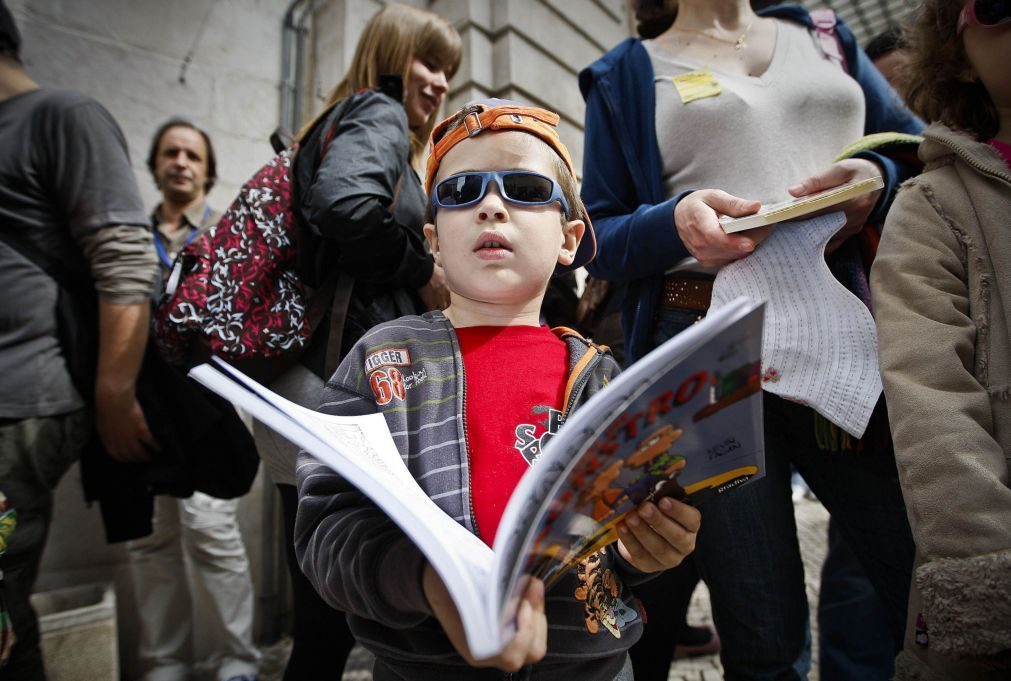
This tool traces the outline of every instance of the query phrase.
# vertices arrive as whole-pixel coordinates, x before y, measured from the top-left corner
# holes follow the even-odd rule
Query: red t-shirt
[[[1008,166],[1011,167],[1011,145],[994,139],[989,142],[1003,157]]]
[[[545,326],[483,326],[457,329],[465,368],[465,416],[469,455],[471,496],[480,538],[491,546],[504,509],[521,476],[536,459],[547,434],[555,432],[559,426],[568,374],[567,346]]]

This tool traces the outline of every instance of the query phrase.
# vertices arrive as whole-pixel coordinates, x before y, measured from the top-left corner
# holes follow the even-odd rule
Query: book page
[[[382,414],[349,417],[322,414],[302,407],[275,394],[226,364],[219,362],[220,369],[206,364],[194,368],[190,373],[193,378],[238,406],[327,465],[367,496],[392,519],[422,551],[443,579],[460,611],[471,646],[491,654],[497,652],[496,622],[488,611],[486,586],[493,571],[494,554],[486,544],[450,517],[427,496],[411,475],[400,456]]]
[[[391,484],[396,483],[410,488],[407,493],[412,497],[429,499],[417,485],[404,463],[381,414],[374,414],[350,417],[324,414],[301,406],[274,393],[221,360],[213,358],[217,371],[223,372],[256,396],[294,421],[331,446],[335,454],[346,459],[354,458],[353,464],[378,480]],[[202,370],[191,372],[198,381],[204,374]]]
[[[824,258],[824,248],[830,239],[845,223],[845,214],[838,212],[806,220],[780,224],[752,255],[723,267],[715,279],[710,314],[739,296],[746,295],[767,302],[766,321],[762,349],[763,389],[810,406],[854,437],[862,436],[882,390],[878,361],[876,329],[870,310],[833,276]]]

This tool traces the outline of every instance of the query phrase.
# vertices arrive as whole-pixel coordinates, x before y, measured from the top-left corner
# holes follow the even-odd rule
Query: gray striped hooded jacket
[[[386,515],[330,469],[303,452],[297,466],[299,501],[294,544],[301,568],[327,603],[346,612],[355,638],[377,655],[376,678],[501,678],[500,672],[470,669],[456,653],[429,609],[420,583],[425,557]],[[476,526],[471,505],[464,409],[465,382],[461,352],[453,325],[439,312],[410,316],[377,326],[359,341],[324,388],[320,412],[351,416],[382,411],[402,456],[421,487],[450,516],[476,534]],[[646,577],[620,558],[612,545],[563,577],[545,594],[549,628],[547,657],[531,671],[536,679],[613,679],[620,672],[627,649],[641,636],[642,618],[638,604],[626,586]],[[567,387],[566,412],[579,406],[620,370],[608,351],[570,331],[556,331],[568,346],[570,376]],[[403,375],[403,389],[382,384],[391,364]],[[385,389],[399,390],[392,399]],[[503,380],[508,380],[508,367],[503,367]]]

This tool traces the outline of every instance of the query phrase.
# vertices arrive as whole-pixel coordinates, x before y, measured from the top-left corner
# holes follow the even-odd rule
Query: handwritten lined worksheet
[[[780,224],[752,255],[722,268],[713,284],[712,311],[743,295],[767,303],[762,352],[763,389],[789,399],[806,404],[855,437],[862,436],[882,390],[878,360],[876,330],[870,310],[832,275],[823,255],[826,244],[845,222],[845,214],[838,212],[806,220]]]

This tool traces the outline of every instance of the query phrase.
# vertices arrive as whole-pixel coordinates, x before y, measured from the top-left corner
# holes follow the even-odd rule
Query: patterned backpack
[[[173,364],[187,367],[213,355],[248,366],[261,360],[273,361],[281,371],[287,364],[283,359],[294,360],[306,345],[316,325],[322,317],[336,287],[336,279],[324,283],[311,297],[294,270],[299,226],[297,202],[291,181],[296,145],[276,155],[245,184],[216,226],[186,246],[177,258],[164,295],[154,313],[154,340],[162,355]]]

